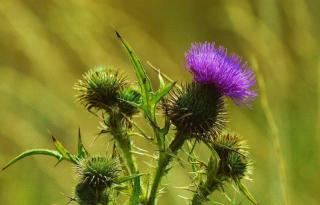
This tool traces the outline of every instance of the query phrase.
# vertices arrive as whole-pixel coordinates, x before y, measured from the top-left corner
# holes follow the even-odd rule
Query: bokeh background
[[[320,91],[320,59],[319,55],[320,47],[320,1],[284,0],[243,0],[239,1],[225,0],[213,1],[169,0],[136,1],[116,0],[70,0],[66,1],[52,0],[41,1],[31,0],[0,0],[0,163],[3,164],[18,153],[31,148],[53,148],[50,136],[52,134],[61,140],[70,150],[75,150],[77,127],[81,127],[86,144],[91,144],[94,136],[97,132],[97,119],[88,114],[75,100],[72,86],[82,73],[96,65],[112,65],[125,71],[134,80],[134,74],[127,56],[113,33],[115,29],[121,32],[142,59],[152,79],[156,80],[156,74],[146,64],[147,60],[180,83],[190,80],[190,75],[184,68],[184,53],[191,43],[197,41],[213,41],[228,48],[229,52],[236,52],[247,60],[258,76],[258,84],[259,96],[250,109],[237,107],[230,102],[230,128],[245,137],[250,145],[255,164],[251,182],[246,183],[260,204],[271,205],[281,205],[320,204],[320,181],[319,177],[320,165],[319,113]],[[54,167],[55,159],[40,156],[24,160],[0,174],[0,204],[13,205],[28,205],[66,204],[73,191],[74,183],[73,170],[67,162]],[[190,193],[177,188],[189,184],[188,172],[176,165],[174,174],[169,174],[166,182],[170,185],[158,204],[186,204],[185,199],[176,196],[180,195],[188,197]],[[103,152],[108,144],[106,138],[100,138],[90,147],[90,151]],[[222,197],[213,194],[214,199],[225,204],[230,204]],[[145,141],[137,138],[135,143],[142,147],[148,147]],[[236,197],[240,204],[250,204],[242,197]],[[148,171],[143,159],[139,161],[144,170]],[[200,150],[199,154],[206,156],[206,151]]]

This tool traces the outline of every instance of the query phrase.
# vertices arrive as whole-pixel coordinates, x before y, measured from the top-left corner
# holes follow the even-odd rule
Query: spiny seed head
[[[223,134],[219,136],[212,141],[213,146],[220,158],[220,164],[219,168],[218,175],[236,180],[242,179],[242,178],[247,176],[250,172],[252,163],[248,155],[248,147],[246,143],[242,138],[235,134],[226,133],[228,134]]]
[[[83,79],[77,82],[74,87],[79,93],[78,93],[77,97],[82,104],[89,110],[93,108],[99,110],[103,109],[106,110],[116,105],[118,101],[119,93],[123,88],[126,83],[124,77],[116,71],[109,69],[100,66],[94,69],[90,70],[83,75]]]
[[[89,185],[91,187],[100,190],[102,190],[112,185],[114,181],[119,175],[120,170],[118,164],[117,160],[114,160],[108,159],[104,156],[97,155],[95,156],[91,156],[87,158],[82,160],[78,166],[76,168],[78,174],[81,182],[83,184]]]
[[[136,104],[140,104],[142,99],[141,98],[141,94],[137,91],[128,87],[120,92],[119,97],[120,101],[118,107],[119,105],[120,112],[121,112],[127,116],[130,117],[137,113],[138,113],[138,111],[137,107],[134,106],[129,103],[130,102]]]
[[[206,136],[210,136],[206,133],[213,133],[217,134],[221,132],[225,125],[225,116],[224,101],[222,96],[214,87],[200,84],[194,82],[182,87],[182,89],[177,89],[172,92],[169,97],[164,100],[162,104],[163,109],[166,115],[176,127],[178,131],[189,134],[193,137],[203,140]]]

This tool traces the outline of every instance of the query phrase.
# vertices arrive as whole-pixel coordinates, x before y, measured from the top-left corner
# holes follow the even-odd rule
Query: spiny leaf
[[[80,159],[86,158],[89,154],[85,148],[82,142],[81,135],[80,127],[79,126],[78,133],[78,150],[77,157]]]
[[[60,161],[63,157],[58,151],[45,149],[30,149],[32,150],[28,150],[22,153],[7,163],[2,169],[3,170],[4,170],[13,164],[22,159],[29,156],[38,155],[45,155],[54,157]]]
[[[76,157],[71,154],[70,153],[56,138],[52,136],[52,139],[54,143],[54,145],[59,153],[61,154],[63,158],[67,160],[76,164],[78,164],[78,159],[77,161]]]
[[[171,82],[173,83],[169,83],[164,86],[154,93],[153,98],[153,100],[152,98],[154,104],[156,104],[165,96],[169,93],[174,86],[175,86],[176,82]]]
[[[210,179],[215,179],[219,168],[219,161],[221,160],[214,156],[211,156],[208,163],[208,174],[207,178]]]
[[[119,38],[123,46],[127,52],[132,63],[134,67],[135,72],[138,79],[138,82],[141,88],[142,95],[144,104],[148,103],[149,96],[152,91],[152,89],[151,82],[146,73],[140,60],[133,51],[133,50],[129,44],[124,40],[118,32],[116,32],[117,37]]]
[[[143,106],[140,104],[138,104],[134,102],[122,99],[119,99],[119,100],[127,103],[130,104],[130,105],[135,107],[139,109],[143,109]]]
[[[163,88],[165,85],[165,83],[161,73],[159,69],[158,76],[160,88]]]
[[[115,183],[120,184],[128,181],[139,177],[145,174],[133,174],[131,175],[117,178],[115,181]]]
[[[238,186],[240,191],[249,199],[247,200],[250,200],[253,204],[258,205],[257,201],[255,199],[252,194],[251,194],[247,188],[241,181],[238,181],[236,182]]]

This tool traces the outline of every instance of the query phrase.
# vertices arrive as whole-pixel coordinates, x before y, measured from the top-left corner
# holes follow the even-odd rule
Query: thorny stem
[[[197,191],[194,195],[191,202],[192,205],[200,205],[207,201],[208,201],[208,196],[218,188],[219,182],[217,181],[206,181],[205,183],[201,184],[200,185],[197,190]]]
[[[219,177],[215,171],[208,167],[206,181],[200,183],[197,187],[196,193],[194,195],[191,201],[191,204],[194,205],[200,205],[208,201],[208,199],[209,195],[219,188],[220,185],[221,187],[221,177]],[[218,159],[212,161],[217,161],[218,164],[220,160],[219,156]],[[210,166],[210,161],[208,166]],[[217,164],[218,167],[221,166]],[[214,169],[218,169],[217,167]]]
[[[134,156],[132,153],[132,143],[130,138],[125,128],[124,130],[121,122],[123,118],[122,114],[115,112],[111,114],[110,113],[109,123],[112,135],[113,135],[118,147],[120,148],[120,152],[122,152],[121,156],[123,157],[125,161],[127,166],[127,170],[130,175],[134,174],[138,174],[139,171],[138,171]]]
[[[158,166],[156,169],[156,173],[155,173],[150,193],[148,199],[147,205],[154,205],[156,202],[156,197],[160,183],[162,178],[166,173],[167,167],[173,157],[182,146],[186,138],[179,132],[178,131],[175,137],[171,143],[168,150],[164,151],[160,151],[159,155]]]

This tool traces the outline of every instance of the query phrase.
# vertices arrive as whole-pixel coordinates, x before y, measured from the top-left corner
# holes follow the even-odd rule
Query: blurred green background
[[[96,65],[112,65],[123,70],[134,80],[134,74],[127,56],[114,35],[114,29],[118,30],[131,44],[144,62],[148,61],[179,82],[190,80],[190,75],[184,68],[184,53],[191,43],[197,41],[213,41],[244,57],[259,76],[259,97],[250,109],[237,107],[230,103],[230,128],[247,138],[255,164],[251,182],[246,183],[260,204],[270,204],[279,205],[320,204],[320,182],[319,178],[320,164],[319,136],[320,68],[320,25],[320,1],[316,0],[241,0],[199,1],[183,0],[158,1],[94,0],[45,1],[27,0],[0,0],[0,163],[3,164],[18,153],[31,148],[53,148],[50,137],[51,133],[74,151],[78,125],[82,130],[85,142],[89,145],[97,131],[97,119],[88,114],[79,104],[75,102],[73,85],[83,72]],[[0,174],[0,204],[13,205],[27,205],[66,204],[73,191],[74,183],[73,170],[67,162],[54,167],[55,159],[38,156],[24,160]],[[188,173],[177,165],[172,173],[168,177],[169,187],[158,204],[186,204],[185,200],[176,195],[190,196],[190,192],[182,191],[177,186],[186,186],[189,182]],[[102,138],[91,146],[89,150],[97,150],[103,153],[108,141]],[[145,141],[136,138],[136,144],[142,147],[148,147]],[[212,195],[216,200],[228,204],[223,197]],[[156,80],[156,74],[146,65],[152,79]],[[241,197],[237,197],[240,204],[250,204]]]

